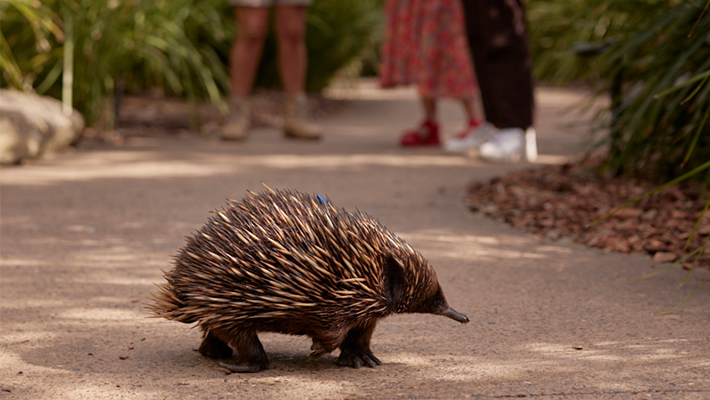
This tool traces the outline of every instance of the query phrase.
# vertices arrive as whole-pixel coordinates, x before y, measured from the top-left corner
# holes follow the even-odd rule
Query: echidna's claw
[[[338,359],[337,363],[342,366],[346,366],[358,369],[361,366],[365,365],[373,369],[376,365],[380,365],[383,363],[368,350],[356,350],[354,351],[342,351]]]
[[[220,366],[234,373],[254,373],[259,372],[264,369],[260,365],[240,364],[228,364],[223,362],[219,362]]]

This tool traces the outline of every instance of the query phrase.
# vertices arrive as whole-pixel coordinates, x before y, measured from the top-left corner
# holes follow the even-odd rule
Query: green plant
[[[633,30],[638,21],[637,15],[658,2],[653,0],[603,1],[593,0],[529,0],[527,4],[528,33],[530,46],[534,59],[534,75],[539,81],[560,85],[581,81],[593,82],[599,76],[589,73],[596,52],[588,50],[593,48],[602,49],[611,42],[622,31]],[[588,43],[587,52],[578,45]]]
[[[29,90],[59,98],[63,88],[73,94],[73,106],[82,112],[90,125],[102,120],[111,125],[111,102],[116,91],[139,92],[158,88],[167,93],[199,99],[205,98],[222,105],[222,95],[229,91],[229,78],[226,71],[231,43],[236,29],[231,6],[223,0],[190,0],[179,2],[164,0],[143,1],[135,0],[0,0],[1,31],[0,40],[0,66],[2,70],[2,86]],[[307,24],[308,53],[310,62],[307,73],[307,89],[314,92],[323,89],[340,69],[357,64],[363,58],[373,58],[382,29],[382,0],[343,1],[331,0],[316,0],[310,9]],[[279,87],[275,44],[272,36],[267,43],[256,84],[262,87]],[[73,62],[73,79],[68,79],[63,72],[67,61]],[[69,48],[75,49],[68,58],[64,51]]]
[[[649,10],[649,17],[634,30],[620,34],[610,49],[600,56],[596,69],[599,75],[606,77],[605,89],[611,88],[616,77],[622,91],[607,125],[611,131],[605,142],[611,150],[602,170],[617,174],[641,175],[660,181],[667,181],[699,166],[710,160],[710,126],[707,122],[710,114],[710,85],[706,79],[710,70],[710,13],[703,13],[707,0],[668,0],[655,3],[654,10]],[[710,173],[705,172],[692,177],[710,183]]]
[[[217,103],[221,101],[220,89],[229,86],[223,64],[210,44],[231,36],[222,22],[222,16],[214,10],[222,3],[215,0],[193,0],[174,2],[165,0],[145,1],[94,0],[48,0],[41,3],[17,0],[9,0],[15,7],[3,6],[3,50],[3,60],[12,60],[22,73],[25,83],[40,93],[60,98],[64,51],[70,43],[74,50],[73,91],[74,107],[84,114],[89,124],[94,123],[106,109],[116,86],[125,82],[126,90],[137,91],[158,87],[170,93],[192,97],[206,97]],[[22,22],[32,20],[23,9],[36,8],[35,14],[56,22],[56,27],[65,27],[65,22],[71,21],[72,35],[65,38],[61,32],[53,32],[54,36],[34,34]],[[12,68],[5,69],[3,62],[3,74],[12,78]]]
[[[530,42],[535,59],[535,72],[538,79],[554,83],[585,81],[598,88],[601,95],[612,93],[612,112],[600,121],[600,128],[610,133],[595,147],[609,148],[609,155],[600,172],[633,176],[644,176],[660,181],[667,181],[692,169],[710,159],[710,133],[708,115],[710,108],[708,73],[710,69],[710,14],[704,11],[708,4],[707,0],[559,0],[530,0],[528,10]],[[710,172],[695,175],[692,179],[710,181]],[[678,90],[668,91],[676,85]]]
[[[57,54],[52,54],[52,47],[49,41],[62,41],[64,37],[60,20],[56,13],[46,5],[40,2],[32,2],[25,0],[0,0],[0,19],[2,23],[0,31],[0,68],[2,80],[2,86],[23,90],[31,88],[37,76]],[[13,49],[24,49],[17,56],[13,53]]]

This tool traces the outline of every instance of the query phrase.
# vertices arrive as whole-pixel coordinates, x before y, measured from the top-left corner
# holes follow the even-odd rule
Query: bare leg
[[[234,339],[232,343],[236,348],[238,355],[237,364],[228,364],[220,362],[219,365],[231,371],[240,373],[245,372],[253,373],[268,369],[269,365],[268,358],[258,337],[255,332],[251,332],[241,334]]]
[[[474,96],[461,99],[463,108],[467,116],[469,121],[484,121],[485,119],[482,104],[478,95],[474,95]]]
[[[432,97],[421,97],[422,105],[426,120],[432,122],[437,123],[437,100]]]
[[[341,345],[341,353],[337,361],[339,365],[357,368],[363,365],[373,368],[377,365],[381,365],[381,361],[375,357],[370,349],[370,343],[376,324],[374,321],[365,326],[353,328],[348,333],[345,339]]]
[[[232,86],[232,95],[239,97],[246,97],[251,91],[254,79],[260,60],[266,33],[268,21],[268,8],[264,7],[235,7],[235,18],[238,24],[238,32],[237,37],[232,46],[230,57],[230,75]]]
[[[278,48],[280,72],[285,92],[289,95],[296,95],[304,92],[307,61],[307,54],[305,40],[305,22],[307,14],[307,7],[301,6],[281,5],[283,6],[276,6],[275,17],[275,25],[278,42]]]
[[[286,98],[284,113],[284,123],[283,130],[286,137],[294,139],[316,140],[320,138],[320,128],[307,121],[307,99],[305,93],[305,84],[307,60],[307,55],[305,39],[305,24],[307,13],[307,6],[277,5],[275,15],[275,25],[278,42],[279,67]]]

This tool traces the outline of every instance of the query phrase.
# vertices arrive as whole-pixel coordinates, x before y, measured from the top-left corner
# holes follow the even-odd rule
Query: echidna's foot
[[[228,364],[223,362],[219,362],[220,366],[234,373],[254,373],[259,372],[263,370],[268,369],[268,365],[254,364]]]
[[[371,368],[382,364],[380,360],[374,356],[372,352],[368,349],[355,349],[343,348],[337,361],[338,365],[356,368],[365,365]]]
[[[356,326],[349,330],[344,340],[340,346],[341,352],[337,362],[339,365],[357,368],[363,365],[373,368],[377,365],[382,365],[381,361],[375,357],[370,349],[370,341],[377,321],[373,320],[363,325]]]
[[[212,334],[208,332],[199,348],[199,352],[204,356],[219,359],[232,357],[233,351],[231,347],[223,341]]]
[[[239,373],[253,373],[268,369],[269,364],[267,355],[255,332],[243,332],[235,335],[231,343],[234,347],[238,355],[237,364],[229,364],[221,362],[218,364],[232,372]]]
[[[313,341],[311,348],[314,351],[307,357],[311,360],[315,359],[321,356],[331,352],[333,350],[328,350],[320,340],[314,338],[312,341]]]

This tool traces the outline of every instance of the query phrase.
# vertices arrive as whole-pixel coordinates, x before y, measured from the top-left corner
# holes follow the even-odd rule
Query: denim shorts
[[[233,6],[250,7],[269,7],[274,5],[278,6],[282,5],[287,6],[309,6],[312,2],[312,0],[230,0],[230,4]]]

